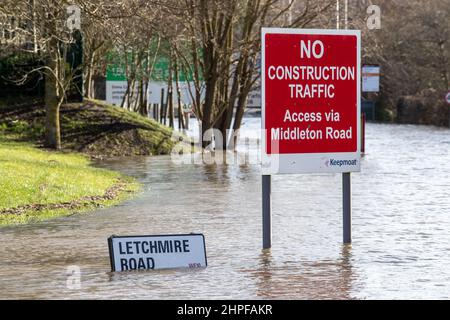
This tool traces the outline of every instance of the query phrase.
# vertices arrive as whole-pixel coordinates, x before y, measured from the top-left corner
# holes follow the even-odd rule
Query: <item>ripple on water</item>
[[[430,127],[367,124],[366,155],[360,173],[352,173],[353,201],[353,245],[349,247],[341,245],[341,175],[282,175],[273,178],[273,249],[269,252],[261,252],[261,186],[259,166],[253,165],[175,165],[166,157],[119,159],[100,162],[99,166],[115,169],[136,177],[145,184],[144,192],[136,198],[113,208],[104,209],[92,214],[71,216],[26,226],[0,228],[0,241],[4,244],[0,254],[0,298],[154,298],[163,299],[206,298],[330,298],[334,299],[399,298],[450,298],[450,257],[450,205],[449,130]],[[198,270],[172,270],[120,273],[110,273],[106,238],[113,234],[157,234],[198,232],[205,233],[209,267]],[[66,288],[67,268],[70,264],[81,267],[81,289],[73,290]],[[260,119],[246,119],[243,131],[257,132]]]

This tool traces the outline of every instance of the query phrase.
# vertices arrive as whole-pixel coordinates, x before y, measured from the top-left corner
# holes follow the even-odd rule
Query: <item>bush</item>
[[[43,65],[42,61],[33,54],[27,53],[20,53],[7,56],[0,58],[0,98],[8,96],[12,97],[19,96],[43,96],[44,94],[45,85],[44,80],[40,73],[36,72],[30,74],[26,82],[19,86],[15,81],[19,80],[30,71]]]
[[[449,126],[450,108],[445,102],[443,96],[439,99],[439,94],[435,93],[426,92],[416,96],[403,96],[399,98],[397,105],[397,123],[420,124],[443,126]]]

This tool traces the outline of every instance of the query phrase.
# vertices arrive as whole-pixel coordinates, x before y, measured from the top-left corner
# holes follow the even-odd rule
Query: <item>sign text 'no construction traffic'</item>
[[[360,170],[360,30],[319,30],[262,28],[262,173],[267,175],[281,173],[334,172],[352,172]]]

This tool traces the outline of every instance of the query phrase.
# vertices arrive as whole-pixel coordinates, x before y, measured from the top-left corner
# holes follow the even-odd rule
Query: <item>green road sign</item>
[[[106,76],[106,80],[109,81],[125,81],[127,80],[125,71],[125,67],[123,65],[115,64],[109,64],[108,66],[107,64]]]
[[[167,82],[169,78],[169,58],[165,56],[161,56],[156,59],[151,77],[151,81],[162,82]],[[125,63],[114,63],[114,62],[107,65],[106,72],[106,77],[107,81],[127,81],[126,71]],[[193,81],[194,77],[192,72],[187,73],[183,70],[179,70],[179,82]],[[137,77],[139,79],[141,75],[138,74]],[[135,67],[133,66],[129,66],[130,69]],[[172,74],[172,78],[174,79],[174,74]],[[117,59],[114,60],[117,61]],[[145,69],[145,63],[144,66]]]

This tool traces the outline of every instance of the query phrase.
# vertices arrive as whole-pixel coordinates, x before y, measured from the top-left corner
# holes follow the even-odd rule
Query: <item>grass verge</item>
[[[115,106],[108,105],[100,101],[87,99],[82,103],[70,103],[62,105],[60,111],[60,119],[62,142],[62,149],[69,151],[81,152],[88,155],[92,158],[104,158],[143,155],[152,155],[169,154],[176,143],[172,138],[173,130],[151,119]],[[45,110],[43,101],[39,99],[13,102],[0,101],[0,133],[3,132],[17,141],[26,141],[42,145],[44,140],[45,116]]]
[[[131,178],[123,176],[120,173],[90,166],[90,161],[86,156],[74,153],[52,152],[39,149],[28,143],[13,141],[4,135],[0,140],[0,201],[0,226],[40,221],[54,217],[89,211],[102,207],[114,205],[124,200],[140,189],[140,185]]]
[[[196,151],[189,143],[182,142],[173,135],[173,130],[155,121],[124,109],[106,104],[100,101],[86,99],[83,103],[69,103],[61,106],[60,118],[63,152],[51,152],[38,147],[43,145],[45,117],[45,110],[42,98],[0,100],[0,191],[0,226],[4,225],[26,223],[74,213],[90,211],[103,206],[110,206],[118,203],[129,197],[141,187],[137,182],[116,172],[91,167],[89,158],[99,159],[113,157],[168,154],[177,146],[176,152],[188,153]]]

